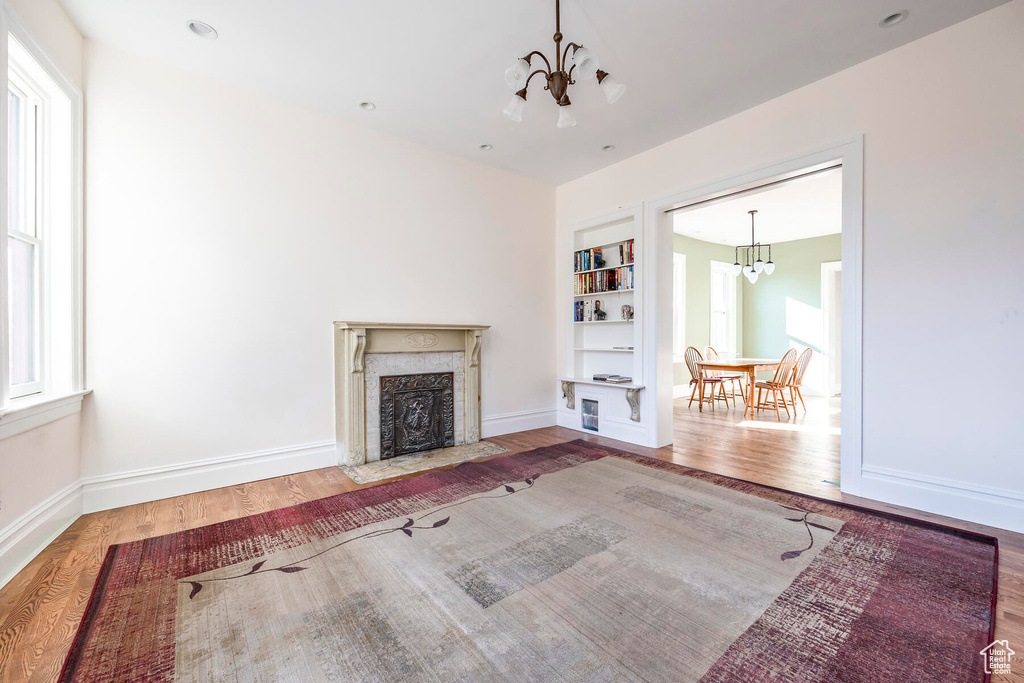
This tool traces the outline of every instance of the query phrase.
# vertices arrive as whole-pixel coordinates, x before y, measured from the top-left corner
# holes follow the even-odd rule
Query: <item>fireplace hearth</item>
[[[381,459],[450,446],[455,444],[453,374],[449,372],[386,376],[380,378],[380,409]]]

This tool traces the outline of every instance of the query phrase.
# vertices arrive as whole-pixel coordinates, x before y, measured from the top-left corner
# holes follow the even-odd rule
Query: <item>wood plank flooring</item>
[[[337,468],[328,468],[85,515],[64,532],[0,591],[0,682],[53,681],[58,674],[82,616],[108,545],[189,529],[378,484],[357,485]],[[848,496],[821,480],[837,481],[839,469],[838,406],[822,399],[807,415],[779,426],[773,416],[743,421],[736,409],[699,413],[696,406],[687,410],[685,398],[675,401],[675,446],[658,449],[642,448],[557,427],[513,434],[490,439],[516,452],[581,438],[632,452],[751,481],[969,529],[1000,538],[999,598],[997,608],[997,637],[1008,639],[1017,653],[1013,677],[994,677],[993,681],[1024,680],[1024,535],[1008,532]]]

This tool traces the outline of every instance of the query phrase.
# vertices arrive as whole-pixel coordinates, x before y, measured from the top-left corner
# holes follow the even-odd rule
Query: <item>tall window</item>
[[[15,398],[42,391],[41,362],[42,355],[41,294],[40,265],[44,249],[41,231],[36,219],[40,202],[37,164],[40,154],[39,124],[41,96],[19,73],[18,68],[11,68],[8,83],[8,245],[8,292],[10,397]]]
[[[4,333],[0,338],[3,377],[0,412],[74,393],[81,389],[80,138],[80,94],[49,61],[13,15],[5,11],[4,18],[11,30],[7,41],[8,81],[6,100],[0,106],[6,119],[6,162],[1,171],[6,188],[0,246],[5,266],[0,303]]]
[[[711,261],[710,345],[723,357],[735,357],[737,346],[737,304],[736,277],[732,273],[732,265],[723,262]]]
[[[686,346],[685,332],[686,300],[686,255],[674,252],[673,257],[673,355],[679,357],[684,356]]]

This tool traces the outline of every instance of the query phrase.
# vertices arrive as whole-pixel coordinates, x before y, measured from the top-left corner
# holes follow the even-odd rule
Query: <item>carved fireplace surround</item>
[[[415,324],[339,321],[334,323],[335,345],[335,409],[336,435],[340,464],[357,465],[381,459],[380,377],[397,375],[450,372],[454,379],[454,444],[474,443],[480,440],[481,423],[480,406],[480,365],[482,332],[490,327],[482,325]]]

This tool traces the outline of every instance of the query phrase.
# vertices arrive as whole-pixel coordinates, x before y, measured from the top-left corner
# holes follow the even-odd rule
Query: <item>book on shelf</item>
[[[604,262],[603,251],[599,248],[576,251],[574,268],[576,272],[582,272],[604,267]]]
[[[617,384],[628,383],[632,381],[631,377],[614,374],[605,374],[601,373],[592,375],[593,382],[594,381],[613,383]]]
[[[574,252],[574,273],[582,273],[601,268],[632,265],[634,261],[634,239],[629,239],[618,245],[619,264],[609,264],[605,258],[604,251],[600,248],[587,249]],[[614,258],[613,254],[608,258]]]
[[[633,248],[634,240],[630,239],[619,245],[619,256],[621,265],[625,265],[632,264],[634,260]]]
[[[632,264],[602,271],[576,274],[574,281],[574,294],[594,294],[624,290],[632,290],[634,286],[634,268]]]

